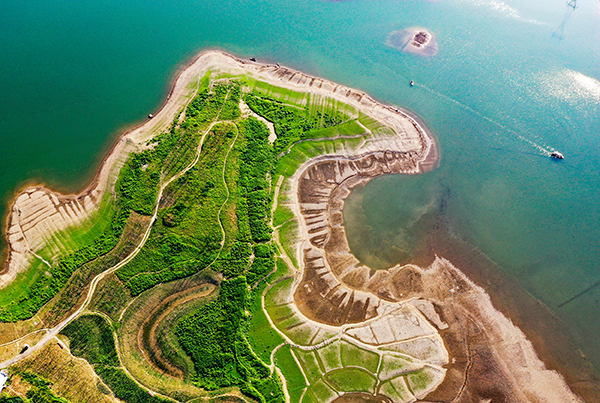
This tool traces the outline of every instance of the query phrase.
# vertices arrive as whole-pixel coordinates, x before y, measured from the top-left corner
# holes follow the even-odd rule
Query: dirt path
[[[273,123],[269,121],[263,117],[257,114],[240,98],[240,103],[239,107],[243,115],[253,116],[264,123],[265,123],[269,130],[270,134],[268,140],[272,145],[277,138],[277,137]]]

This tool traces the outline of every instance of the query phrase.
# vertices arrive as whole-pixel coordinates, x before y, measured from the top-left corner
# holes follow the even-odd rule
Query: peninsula
[[[32,396],[49,396],[71,402],[191,402],[196,401],[267,402],[391,402],[444,401],[579,402],[558,372],[547,369],[524,334],[493,306],[486,292],[440,255],[430,266],[405,265],[375,271],[359,262],[349,249],[342,216],[344,201],[353,188],[383,174],[417,175],[436,168],[439,159],[435,139],[416,118],[394,106],[383,105],[365,93],[282,66],[244,60],[220,51],[206,51],[181,70],[162,109],[134,130],[124,133],[103,162],[93,182],[77,195],[61,195],[43,186],[27,187],[15,197],[7,222],[8,256],[0,276],[0,369],[6,368],[12,380],[7,393],[25,403]]]

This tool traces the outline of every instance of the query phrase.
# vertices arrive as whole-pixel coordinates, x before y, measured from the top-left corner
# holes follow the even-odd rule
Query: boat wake
[[[421,87],[437,96],[447,100],[476,115],[488,122],[498,127],[504,131],[509,133],[521,141],[534,148],[540,155],[544,155],[550,158],[555,151],[549,147],[544,146],[517,132],[503,124],[485,115],[473,108],[449,96],[434,90],[426,86]]]

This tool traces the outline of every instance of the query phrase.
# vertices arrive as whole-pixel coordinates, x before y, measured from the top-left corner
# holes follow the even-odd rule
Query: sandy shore
[[[104,196],[113,191],[118,172],[130,153],[140,149],[146,141],[169,127],[172,121],[194,95],[197,81],[208,71],[236,74],[248,74],[269,83],[294,90],[320,94],[349,104],[387,125],[396,134],[378,136],[354,149],[348,149],[336,155],[317,158],[302,166],[292,180],[293,208],[301,225],[299,261],[306,262],[308,248],[324,257],[328,279],[348,288],[353,295],[363,294],[362,313],[354,319],[348,312],[342,319],[358,323],[381,314],[377,307],[392,303],[403,303],[409,298],[423,298],[431,303],[440,319],[437,327],[449,354],[451,362],[444,381],[438,390],[439,398],[453,397],[460,401],[482,400],[505,396],[509,401],[570,402],[580,401],[571,391],[557,372],[547,370],[522,332],[507,318],[495,309],[485,291],[473,283],[448,261],[438,258],[430,267],[404,266],[374,273],[359,264],[349,251],[341,218],[342,203],[352,188],[382,174],[395,173],[415,174],[436,167],[437,152],[434,140],[415,119],[402,111],[379,103],[362,92],[287,68],[242,60],[219,51],[208,51],[200,54],[180,73],[165,104],[153,119],[122,135],[102,164],[93,182],[79,194],[63,195],[41,186],[28,187],[18,194],[10,209],[6,229],[8,248],[8,256],[0,276],[0,288],[9,284],[20,271],[26,270],[42,248],[58,243],[52,235],[71,226],[83,223],[95,212]],[[322,315],[308,304],[299,303],[304,314],[327,322]],[[311,188],[307,180],[320,189],[320,200],[310,200]],[[423,314],[433,323],[436,316],[425,306]],[[340,305],[332,304],[330,312],[339,313]],[[298,285],[304,281],[305,270],[298,280]],[[369,308],[371,301],[384,301]]]
[[[420,148],[391,151],[395,143],[386,141],[378,142],[381,150],[347,150],[344,155],[320,157],[306,163],[294,175],[290,192],[292,208],[300,222],[297,257],[301,267],[295,290],[294,301],[302,313],[315,321],[335,326],[351,323],[376,322],[389,311],[390,302],[402,306],[417,300],[430,305],[421,311],[438,330],[450,355],[450,362],[444,383],[429,397],[434,401],[485,401],[490,398],[514,402],[576,402],[581,401],[569,388],[559,373],[547,369],[522,331],[493,306],[488,294],[448,261],[439,257],[427,268],[412,265],[395,267],[374,272],[359,262],[350,252],[342,220],[343,203],[353,187],[360,185],[377,176],[390,173],[414,174],[419,172],[419,163],[427,158]],[[377,344],[385,335],[374,328],[357,334],[364,343]]]

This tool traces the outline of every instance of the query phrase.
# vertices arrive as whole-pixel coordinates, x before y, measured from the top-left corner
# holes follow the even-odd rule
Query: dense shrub
[[[115,343],[112,330],[109,324],[104,318],[98,315],[84,315],[72,322],[60,332],[70,339],[70,349],[73,355],[84,358],[91,364],[103,364],[116,366],[120,365],[115,347]]]
[[[239,384],[243,379],[243,373],[235,357],[235,335],[238,331],[244,313],[247,290],[247,285],[245,277],[241,276],[230,280],[224,280],[217,300],[203,306],[192,315],[182,320],[176,327],[176,333],[180,343],[186,352],[193,360],[197,372],[196,384],[209,390]]]
[[[109,387],[117,398],[127,403],[165,403],[170,401],[159,397],[153,396],[143,389],[134,381],[121,369],[103,365],[96,365],[95,370],[102,379]]]
[[[311,114],[307,108],[302,109],[286,105],[279,101],[266,97],[262,97],[252,94],[248,94],[245,98],[246,104],[256,113],[273,123],[277,134],[277,138],[274,144],[274,153],[278,156],[286,152],[293,143],[306,137],[306,132],[314,129],[330,127],[338,125],[349,117],[336,111],[325,112],[317,111]]]

